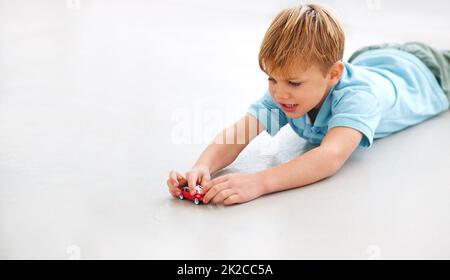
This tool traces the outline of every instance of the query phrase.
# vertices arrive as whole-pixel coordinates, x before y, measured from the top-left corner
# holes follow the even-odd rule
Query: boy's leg
[[[402,45],[403,44],[393,43],[386,43],[382,44],[372,45],[360,48],[352,54],[348,60],[349,64],[350,63],[358,56],[363,53],[367,51],[379,49],[388,48],[400,49]]]
[[[410,42],[402,45],[401,49],[410,53],[414,55],[420,59],[431,71],[433,73],[444,92],[450,100],[450,51],[441,51],[419,42]]]
[[[392,48],[397,49],[408,52],[414,55],[420,59],[430,70],[436,78],[439,84],[450,101],[450,51],[440,51],[420,42],[411,42],[403,44],[392,43],[388,43],[364,47],[358,50],[349,58],[349,62],[353,61],[357,56],[366,51],[377,49],[386,48]]]
[[[450,101],[450,50],[448,51],[443,51],[442,54],[445,62],[445,69],[443,72],[442,83],[441,85],[444,91],[449,99]]]

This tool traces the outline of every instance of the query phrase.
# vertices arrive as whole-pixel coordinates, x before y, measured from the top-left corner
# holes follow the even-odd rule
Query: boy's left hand
[[[228,205],[247,202],[256,198],[263,194],[263,187],[260,176],[253,174],[233,173],[218,177],[210,181],[203,187],[206,193],[204,197],[204,203],[223,204]]]

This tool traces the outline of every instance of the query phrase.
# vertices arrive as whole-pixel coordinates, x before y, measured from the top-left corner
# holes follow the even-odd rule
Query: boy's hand
[[[212,202],[214,204],[221,204],[228,205],[247,202],[256,198],[263,194],[263,187],[261,177],[254,174],[249,174],[231,173],[214,179],[205,184],[204,189],[206,193],[204,199],[204,203]]]
[[[198,166],[194,166],[187,174],[187,181],[190,191],[191,195],[194,195],[196,192],[195,187],[198,183],[199,184],[204,188],[206,183],[210,181],[210,177],[211,178],[209,169],[207,166],[199,165]]]
[[[210,174],[209,169],[205,166],[194,166],[191,171],[188,172],[186,176],[185,176],[180,173],[176,171],[171,171],[169,175],[169,179],[167,181],[168,188],[170,193],[176,198],[181,192],[180,188],[187,185],[189,186],[190,192],[193,196],[196,192],[195,187],[197,184],[201,184],[203,188],[205,184],[210,180]]]
[[[187,183],[185,176],[180,173],[175,171],[171,171],[169,175],[169,180],[168,178],[167,183],[169,190],[169,192],[175,197],[177,197],[181,192],[180,188],[186,185]]]

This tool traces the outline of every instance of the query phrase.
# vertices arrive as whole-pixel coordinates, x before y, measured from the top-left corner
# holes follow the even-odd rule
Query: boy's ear
[[[333,84],[337,83],[341,77],[344,70],[344,63],[340,61],[338,61],[332,66],[329,72],[329,77]]]

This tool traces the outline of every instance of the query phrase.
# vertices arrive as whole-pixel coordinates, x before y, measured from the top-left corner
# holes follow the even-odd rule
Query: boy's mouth
[[[297,108],[298,104],[288,104],[280,103],[280,104],[282,108],[285,112],[295,112],[296,108]]]

